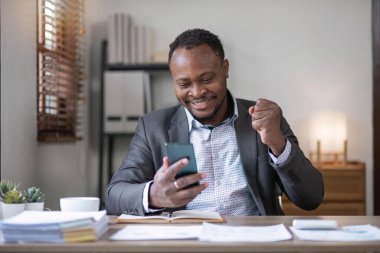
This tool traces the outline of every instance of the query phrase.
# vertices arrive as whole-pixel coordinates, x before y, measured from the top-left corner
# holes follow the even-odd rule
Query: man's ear
[[[229,63],[228,59],[224,59],[223,64],[223,68],[226,80],[229,76]]]

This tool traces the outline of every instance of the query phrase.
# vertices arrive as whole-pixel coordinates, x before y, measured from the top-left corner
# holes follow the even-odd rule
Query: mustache
[[[184,100],[188,103],[195,103],[205,101],[209,101],[213,99],[215,99],[218,97],[214,95],[204,95],[198,98],[188,99]]]

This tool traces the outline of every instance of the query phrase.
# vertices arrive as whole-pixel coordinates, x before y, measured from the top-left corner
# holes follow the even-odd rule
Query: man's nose
[[[201,97],[205,92],[205,88],[198,84],[194,84],[191,90],[191,95],[194,97]]]

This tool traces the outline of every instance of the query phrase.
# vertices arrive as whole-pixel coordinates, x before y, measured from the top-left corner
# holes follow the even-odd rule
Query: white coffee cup
[[[66,197],[64,198],[60,198],[60,205],[61,211],[74,212],[86,212],[99,211],[100,199],[96,197]]]

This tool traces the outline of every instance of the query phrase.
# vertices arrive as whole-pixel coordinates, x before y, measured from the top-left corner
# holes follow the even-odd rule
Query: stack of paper
[[[3,240],[6,242],[49,242],[53,243],[70,242],[95,241],[108,229],[108,219],[105,211],[95,212],[71,212],[49,211],[24,211],[24,212],[9,219],[3,220],[0,224],[0,229],[3,234]]]

